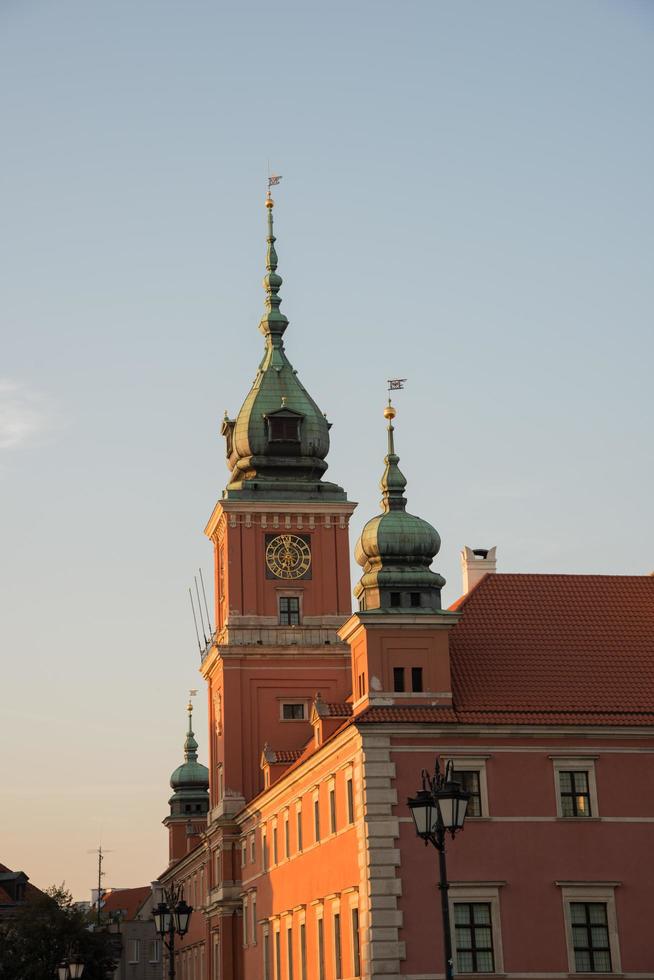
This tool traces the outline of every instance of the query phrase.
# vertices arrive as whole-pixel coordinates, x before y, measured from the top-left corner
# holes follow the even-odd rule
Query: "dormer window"
[[[283,407],[275,411],[270,413],[265,416],[268,428],[268,442],[275,443],[296,444],[300,442],[300,428],[304,416],[300,413],[294,411],[285,407]]]

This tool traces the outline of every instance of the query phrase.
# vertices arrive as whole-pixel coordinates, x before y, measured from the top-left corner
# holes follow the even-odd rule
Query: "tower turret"
[[[266,271],[263,281],[266,296],[264,313],[258,326],[265,339],[265,351],[252,387],[235,419],[225,416],[221,430],[226,439],[226,451],[231,477],[223,496],[227,498],[296,500],[319,499],[329,502],[347,499],[342,488],[321,479],[327,468],[330,423],[301,383],[285,352],[283,337],[288,325],[287,317],[280,311],[282,277],[277,273],[278,262],[273,229],[273,201],[269,190],[266,200],[268,220]]]
[[[209,773],[207,767],[198,762],[198,746],[192,727],[192,704],[190,700],[187,706],[188,718],[188,726],[184,743],[184,762],[173,771],[169,782],[174,794],[169,798],[170,813],[163,822],[169,830],[169,854],[171,861],[183,856],[206,825],[206,817],[209,807]]]
[[[399,456],[395,453],[393,420],[397,413],[389,400],[383,414],[388,422],[388,446],[384,470],[380,484],[382,513],[367,522],[355,547],[355,559],[365,570],[354,590],[360,609],[368,611],[400,612],[409,609],[413,612],[433,612],[441,609],[441,590],[446,580],[429,568],[440,547],[440,535],[428,522],[407,512],[405,493],[407,481],[399,467]]]

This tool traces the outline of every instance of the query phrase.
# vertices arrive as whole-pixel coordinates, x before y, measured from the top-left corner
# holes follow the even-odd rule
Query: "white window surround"
[[[308,721],[309,716],[307,699],[299,698],[282,698],[279,703],[279,709],[280,715],[279,720],[285,723],[295,723]],[[284,709],[285,705],[301,705],[303,710],[302,718],[284,718]]]
[[[486,757],[473,757],[452,755],[447,757],[446,762],[451,761],[455,771],[479,771],[479,781],[481,813],[479,817],[466,816],[466,820],[470,819],[474,820],[488,818],[490,815],[488,797],[486,769]]]
[[[560,757],[552,757],[557,817],[564,820],[585,821],[599,818],[599,812],[595,770],[595,757]],[[591,811],[590,816],[563,816],[562,810],[560,788],[560,773],[565,771],[582,772],[587,772],[590,804]]]
[[[248,944],[248,900],[245,896],[242,901],[242,944],[245,948]]]
[[[136,963],[140,962],[140,939],[131,939],[129,942],[130,954],[129,963]]]
[[[576,902],[598,902],[606,905],[611,961],[611,976],[622,973],[620,956],[619,937],[615,904],[615,888],[619,886],[622,882],[578,882],[556,881],[556,885],[561,888],[565,925],[566,943],[568,958],[568,969],[571,974],[577,973],[575,961],[570,904]],[[599,972],[596,976],[603,976]]]
[[[479,974],[479,976],[492,976],[504,973],[500,907],[500,889],[506,882],[452,882],[449,888],[449,909],[455,972],[457,974],[456,963],[456,934],[454,916],[454,903],[486,903],[490,905],[491,912],[494,970],[492,974]]]

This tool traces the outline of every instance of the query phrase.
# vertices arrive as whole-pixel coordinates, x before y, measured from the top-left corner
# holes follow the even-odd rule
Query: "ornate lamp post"
[[[169,957],[169,968],[168,973],[170,980],[175,980],[175,969],[174,950],[176,933],[180,938],[187,933],[193,909],[184,901],[181,885],[176,888],[163,891],[163,898],[153,910],[156,931],[165,944]]]
[[[79,956],[74,956],[71,958],[63,961],[57,968],[57,972],[58,980],[79,980],[82,976],[85,964]]]
[[[426,770],[422,771],[422,789],[412,798],[407,799],[414,820],[417,836],[423,840],[426,845],[431,843],[439,852],[439,865],[441,902],[445,956],[445,980],[452,980],[454,974],[453,967],[452,941],[449,912],[448,893],[449,885],[447,879],[445,848],[445,838],[448,831],[453,839],[458,831],[463,829],[470,794],[463,790],[459,784],[452,779],[453,771],[452,762],[448,761],[443,775],[438,758],[436,758],[434,775],[430,776]]]

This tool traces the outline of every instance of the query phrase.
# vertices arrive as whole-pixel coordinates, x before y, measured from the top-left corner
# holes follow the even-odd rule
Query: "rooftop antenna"
[[[210,637],[211,638],[213,631],[211,624],[208,607],[205,588],[202,572],[202,568],[199,568],[200,581],[201,583],[208,626]]]
[[[102,883],[102,879],[105,875],[102,869],[102,865],[105,854],[113,852],[110,850],[103,849],[101,844],[96,848],[86,852],[90,854],[97,854],[98,858],[98,876],[97,880],[98,884],[97,893],[97,926],[100,927],[101,923],[101,903],[103,895]]]
[[[194,576],[195,589],[197,597],[198,606],[201,626],[204,639],[205,643],[205,649],[208,644],[208,639],[206,635],[204,621],[200,599],[198,583],[197,576]]]
[[[196,636],[199,650],[200,654],[202,654],[202,646],[200,640],[195,610],[191,588],[189,586],[189,596],[191,604]]]

